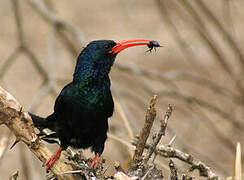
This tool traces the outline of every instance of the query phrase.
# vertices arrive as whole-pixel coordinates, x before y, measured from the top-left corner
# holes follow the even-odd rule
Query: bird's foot
[[[58,160],[59,159],[62,151],[62,148],[59,148],[45,163],[44,164],[46,167],[46,171],[49,171],[50,168],[53,167],[53,166],[57,159]]]
[[[93,157],[90,161],[90,166],[89,164],[90,168],[96,168],[99,162],[99,158],[100,158],[99,154],[97,153],[94,158]]]

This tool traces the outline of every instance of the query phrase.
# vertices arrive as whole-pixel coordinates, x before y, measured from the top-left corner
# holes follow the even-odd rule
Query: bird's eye
[[[107,49],[111,49],[111,44],[110,46],[109,44],[104,47]]]

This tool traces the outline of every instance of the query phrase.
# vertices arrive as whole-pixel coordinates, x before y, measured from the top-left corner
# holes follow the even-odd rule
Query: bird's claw
[[[90,159],[90,163],[89,167],[92,168],[96,168],[99,162],[99,154],[96,154],[94,158]]]
[[[51,158],[44,163],[44,166],[46,166],[46,171],[48,172],[49,171],[51,167],[53,167],[54,164],[57,159],[57,158],[52,156]]]
[[[57,159],[58,160],[59,159],[62,149],[61,148],[53,154],[44,164],[45,167],[46,165],[46,171],[48,172],[49,171],[52,166],[53,168],[53,166]]]

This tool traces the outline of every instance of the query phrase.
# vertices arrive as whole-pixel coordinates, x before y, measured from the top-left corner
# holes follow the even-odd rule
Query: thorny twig
[[[16,137],[16,142],[21,141],[25,143],[32,152],[37,158],[44,163],[44,161],[45,163],[50,156],[51,158],[51,153],[40,140],[38,136],[36,134],[34,130],[33,122],[28,114],[17,101],[13,96],[6,91],[0,87],[0,124],[4,124],[13,132]],[[57,175],[61,172],[64,171],[70,170],[73,168],[72,167],[66,164],[61,160],[58,160],[55,164],[51,169],[52,172]],[[65,176],[59,175],[61,176],[57,176],[58,179],[74,179],[74,176]],[[63,159],[62,155],[60,159]]]

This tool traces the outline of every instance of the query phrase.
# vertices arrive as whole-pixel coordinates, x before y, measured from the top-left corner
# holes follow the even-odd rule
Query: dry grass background
[[[0,1],[0,15],[1,19],[0,28],[0,84],[17,98],[23,106],[42,116],[46,116],[52,112],[55,98],[57,94],[65,84],[71,80],[76,58],[81,48],[90,41],[97,39],[121,39],[143,38],[157,40],[163,47],[152,53],[145,53],[146,47],[131,48],[123,52],[117,57],[117,61],[111,73],[113,92],[122,108],[122,111],[116,106],[114,115],[109,121],[111,133],[129,142],[132,140],[121,117],[121,112],[125,112],[130,124],[134,136],[139,133],[144,121],[145,110],[152,94],[159,94],[158,111],[158,121],[154,126],[155,132],[159,127],[159,121],[162,117],[169,103],[174,105],[174,110],[168,126],[167,136],[160,143],[168,143],[173,136],[177,136],[173,146],[193,155],[210,166],[221,177],[231,176],[235,157],[235,146],[238,141],[244,144],[244,127],[243,116],[244,99],[243,82],[244,66],[242,54],[244,36],[243,32],[244,2],[240,0],[218,0],[214,1],[166,0],[157,1],[139,0],[121,1],[117,0],[109,1],[104,0],[84,1],[61,1],[14,0],[10,1]],[[45,172],[41,165],[22,144],[18,144],[14,149],[6,152],[0,162],[0,179],[8,179],[9,175],[18,169],[22,179],[43,179]],[[107,140],[103,156],[107,161],[108,175],[113,173],[112,161],[119,160],[125,167],[130,155],[127,147],[111,139]],[[18,6],[18,15],[23,32],[23,38],[24,46],[33,53],[41,66],[46,72],[48,81],[44,81],[37,69],[33,64],[33,59],[28,58],[25,52],[19,53],[10,66],[6,66],[20,44],[16,22],[14,1]],[[51,24],[34,8],[36,2],[39,8],[42,2],[54,15],[75,27],[78,31],[80,36],[73,36],[70,30],[59,24]],[[8,142],[12,143],[13,138],[4,127],[0,127],[0,137],[11,137]],[[157,162],[163,171],[168,163],[167,159],[159,158]],[[43,84],[47,82],[53,87],[51,92]],[[185,164],[176,161],[179,168],[186,168]],[[64,36],[73,41],[71,46],[67,45],[69,41],[64,40]],[[51,145],[53,150],[58,147]]]

